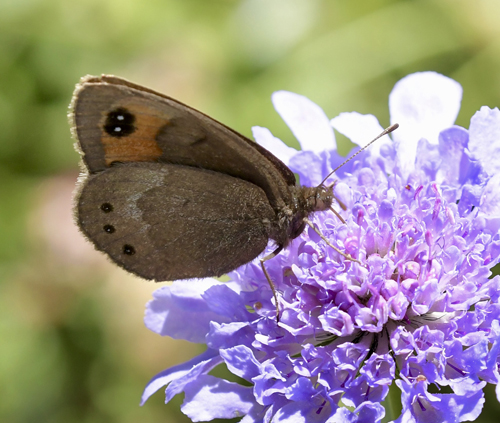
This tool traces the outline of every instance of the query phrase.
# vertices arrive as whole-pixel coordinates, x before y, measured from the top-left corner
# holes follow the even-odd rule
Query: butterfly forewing
[[[90,173],[102,171],[115,162],[161,162],[193,166],[215,171],[254,183],[264,190],[272,207],[277,210],[292,201],[288,187],[295,184],[295,176],[279,159],[255,143],[211,118],[175,100],[117,78],[103,76],[102,78],[86,77],[76,90],[74,102],[74,117],[75,129],[84,161]]]

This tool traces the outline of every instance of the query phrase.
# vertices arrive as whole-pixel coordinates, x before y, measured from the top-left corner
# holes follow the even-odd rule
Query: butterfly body
[[[215,120],[173,99],[116,77],[85,77],[76,89],[72,106],[73,127],[85,169],[76,198],[76,220],[83,233],[118,265],[139,276],[158,281],[222,275],[252,260],[262,252],[271,238],[280,247],[285,247],[304,230],[305,218],[316,211],[329,209],[333,200],[332,186],[304,187],[296,184],[294,175],[287,166],[265,149]]]

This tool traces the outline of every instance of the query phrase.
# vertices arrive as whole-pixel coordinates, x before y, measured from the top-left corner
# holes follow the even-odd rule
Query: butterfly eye
[[[104,127],[104,129],[110,136],[120,138],[132,134],[136,129],[134,125],[135,120],[135,116],[126,109],[124,108],[119,108],[108,113],[106,121]]]
[[[134,255],[135,253],[135,248],[132,246],[128,244],[125,244],[123,247],[123,253],[127,255]]]

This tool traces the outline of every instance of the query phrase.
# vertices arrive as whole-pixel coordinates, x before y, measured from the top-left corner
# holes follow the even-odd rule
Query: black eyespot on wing
[[[126,255],[130,255],[130,256],[135,254],[135,248],[132,246],[128,244],[125,244],[123,247],[123,253]]]
[[[106,121],[104,125],[104,129],[109,136],[120,138],[132,134],[136,129],[134,125],[135,120],[135,116],[126,109],[124,108],[118,108],[108,113]]]
[[[112,225],[107,224],[109,225],[104,225],[103,230],[107,233],[111,234],[115,232],[115,227]]]
[[[109,213],[113,211],[113,206],[109,203],[103,203],[100,207],[103,212],[105,213]]]

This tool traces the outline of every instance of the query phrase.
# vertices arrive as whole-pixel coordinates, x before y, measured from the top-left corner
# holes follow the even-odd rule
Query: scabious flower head
[[[206,352],[185,363],[160,373],[147,384],[142,401],[166,385],[166,402],[182,391],[185,395],[182,411],[194,421],[241,417],[244,423],[271,422],[378,422],[386,415],[382,404],[392,383],[401,390],[402,413],[396,422],[457,422],[473,420],[480,414],[484,402],[483,387],[488,383],[499,385],[500,323],[499,276],[492,277],[491,269],[500,259],[500,111],[484,107],[473,116],[469,130],[453,125],[459,110],[462,89],[457,82],[433,72],[412,74],[397,83],[389,98],[391,120],[401,127],[337,171],[335,194],[348,208],[341,212],[344,224],[331,211],[314,214],[313,219],[325,236],[336,246],[361,262],[350,261],[324,243],[314,231],[308,229],[286,249],[265,264],[279,291],[281,318],[277,324],[272,292],[257,261],[232,271],[229,284],[210,279],[190,283],[180,282],[158,290],[146,310],[145,324],[156,333],[208,345]],[[305,97],[287,92],[274,93],[273,104],[302,145],[302,152],[287,147],[264,128],[254,128],[255,140],[276,154],[298,175],[303,185],[315,186],[344,159],[337,154],[333,128],[361,146],[382,130],[375,116],[346,112],[329,121],[321,109]],[[214,377],[209,371],[224,363],[231,373],[247,382],[242,384]]]

